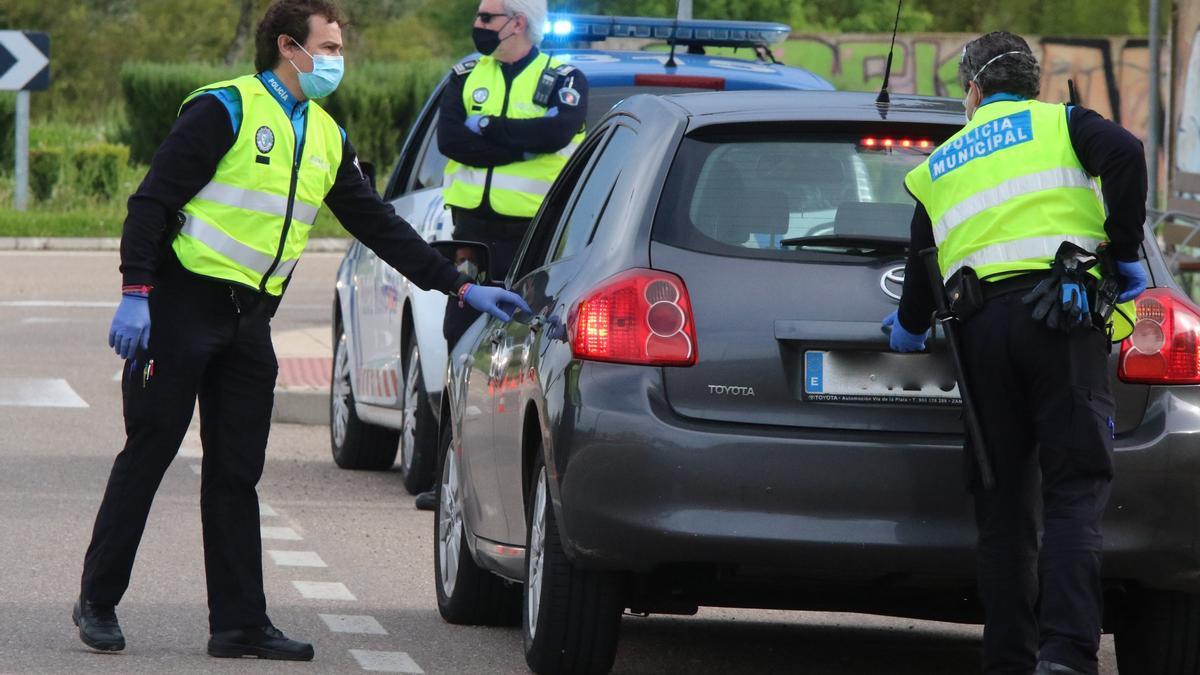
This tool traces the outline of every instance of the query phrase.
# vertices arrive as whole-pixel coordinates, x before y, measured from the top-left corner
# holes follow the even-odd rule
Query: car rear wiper
[[[851,252],[871,251],[885,253],[906,252],[909,246],[909,240],[904,238],[861,235],[818,235],[786,238],[780,241],[780,246],[833,248]]]

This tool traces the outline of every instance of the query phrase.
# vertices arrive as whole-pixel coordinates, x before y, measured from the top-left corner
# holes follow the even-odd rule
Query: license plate
[[[805,351],[803,400],[815,402],[843,402],[891,404],[961,405],[953,370],[948,359],[941,355],[859,351]]]

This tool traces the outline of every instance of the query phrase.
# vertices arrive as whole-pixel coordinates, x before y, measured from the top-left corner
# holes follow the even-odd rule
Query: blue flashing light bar
[[[701,20],[679,20],[658,18],[560,14],[550,16],[545,25],[543,40],[558,42],[597,42],[612,38],[632,38],[661,40],[686,46],[733,47],[746,47],[769,46],[785,41],[792,29],[784,24],[764,22]]]

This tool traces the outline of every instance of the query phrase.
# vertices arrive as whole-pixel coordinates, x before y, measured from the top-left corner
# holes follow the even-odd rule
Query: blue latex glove
[[[1134,299],[1146,289],[1148,284],[1148,276],[1139,261],[1128,262],[1116,261],[1118,271],[1123,280],[1122,291],[1117,299],[1118,303],[1126,302]]]
[[[903,353],[916,352],[924,350],[928,332],[917,334],[908,332],[898,320],[898,309],[889,314],[882,322],[882,326],[885,331],[890,331],[890,338],[889,345],[891,350]]]
[[[484,312],[506,323],[510,321],[516,309],[520,309],[532,316],[532,311],[521,296],[501,288],[473,284],[468,287],[463,297],[466,303],[478,311]]]
[[[559,113],[557,106],[549,108],[544,115],[544,117],[548,117],[552,118],[557,116]]]
[[[478,135],[482,135],[482,131],[480,127],[480,121],[483,119],[484,115],[480,114],[470,115],[463,124],[472,132]]]
[[[139,347],[143,350],[147,349],[150,335],[150,317],[147,296],[128,294],[123,296],[112,321],[108,338],[109,344],[121,358],[128,360],[134,357]]]

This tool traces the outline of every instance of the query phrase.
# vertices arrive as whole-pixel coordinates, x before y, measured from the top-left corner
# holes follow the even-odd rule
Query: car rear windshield
[[[713,132],[692,134],[684,139],[669,172],[655,218],[653,237],[656,241],[691,250],[728,256],[793,259],[813,256],[814,248],[791,241],[803,237],[908,238],[915,204],[903,185],[904,175],[924,160],[940,140],[932,129],[911,125],[887,128],[870,125],[853,133],[842,130],[727,128]]]

